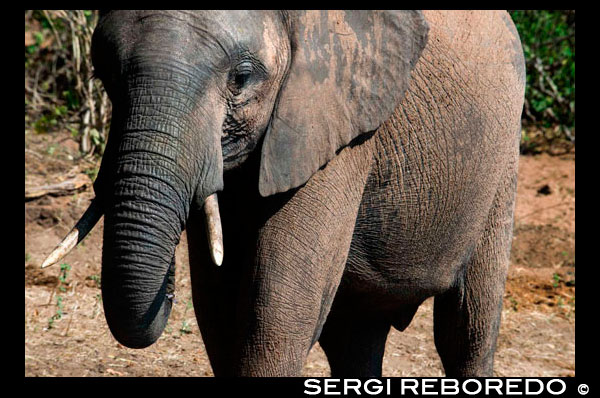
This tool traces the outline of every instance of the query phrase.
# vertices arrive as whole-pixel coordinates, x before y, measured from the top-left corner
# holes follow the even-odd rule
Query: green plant
[[[59,294],[57,294],[56,301],[56,312],[49,318],[48,323],[48,329],[54,328],[54,322],[62,318],[64,306],[63,302],[64,298]],[[68,284],[67,282],[68,272],[71,268],[67,263],[61,263],[60,266],[58,289],[61,292],[65,292]]]
[[[57,147],[57,145],[55,144],[50,144],[47,149],[46,151],[48,155],[53,155]]]
[[[185,319],[184,319],[181,326],[179,330],[181,334],[188,334],[192,333],[191,326],[189,322]],[[186,305],[183,316],[185,317],[185,315],[189,309],[193,308],[193,302],[190,298],[186,303]]]
[[[38,133],[50,133],[64,129],[70,130],[73,137],[80,140],[80,150],[87,154],[103,152],[109,127],[111,110],[110,103],[100,81],[93,78],[90,50],[92,33],[98,19],[98,12],[90,10],[25,10],[25,95],[26,131],[32,130]]]
[[[560,275],[556,273],[554,273],[553,276],[553,287],[556,288],[559,286],[561,279]]]
[[[101,277],[98,275],[94,274],[87,277],[87,279],[92,280],[95,284],[97,288],[101,288]]]
[[[513,10],[511,15],[520,36],[526,63],[526,87],[523,117],[526,124],[533,125],[542,130],[543,134],[537,136],[535,142],[523,136],[521,152],[527,152],[537,148],[541,144],[562,140],[574,143],[575,139],[575,10]]]
[[[66,291],[65,285],[66,287],[67,284],[66,280],[68,276],[68,271],[72,270],[71,269],[71,266],[65,263],[61,263],[60,266],[59,285],[59,289],[62,293]]]
[[[92,167],[84,170],[82,171],[89,177],[92,182],[94,182],[97,177],[99,170],[99,168],[97,167]]]
[[[49,329],[53,328],[54,324],[55,321],[60,319],[62,318],[64,306],[63,301],[63,297],[57,294],[56,310],[55,314],[50,317],[48,321],[48,329]]]
[[[179,330],[181,334],[188,334],[192,333],[190,326],[190,325],[187,320],[183,320],[182,323],[182,324]]]

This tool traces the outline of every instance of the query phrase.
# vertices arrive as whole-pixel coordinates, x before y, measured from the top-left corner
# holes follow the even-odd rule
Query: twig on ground
[[[36,187],[30,187],[25,189],[25,201],[39,198],[46,195],[60,196],[69,195],[76,191],[82,190],[88,187],[91,183],[91,181],[87,175],[83,174],[80,174],[68,180],[55,184],[44,185]]]

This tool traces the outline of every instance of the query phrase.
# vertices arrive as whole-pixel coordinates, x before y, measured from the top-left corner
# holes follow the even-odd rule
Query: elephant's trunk
[[[104,238],[102,268],[102,290],[105,313],[108,324],[115,338],[127,347],[142,348],[155,342],[162,333],[170,313],[174,287],[175,250],[192,207],[197,207],[196,201],[204,202],[206,197],[222,187],[208,184],[198,176],[202,173],[184,165],[184,161],[175,156],[182,151],[173,149],[173,141],[164,140],[162,144],[156,137],[163,133],[155,131],[147,132],[125,131],[117,157],[117,165],[112,178],[112,193],[108,195],[104,225]],[[217,169],[207,156],[199,169]],[[124,150],[130,141],[133,148]],[[204,183],[194,184],[199,179]]]
[[[161,64],[140,62],[131,64],[123,73],[128,76],[122,97],[116,95],[110,137],[94,187],[101,210],[92,212],[96,216],[104,210],[104,236],[102,260],[102,294],[106,318],[111,331],[117,340],[128,347],[143,348],[155,342],[162,333],[170,313],[174,288],[175,250],[191,209],[205,209],[212,258],[219,266],[223,256],[223,249],[218,211],[214,194],[223,188],[223,168],[220,131],[222,118],[211,116],[205,109],[217,109],[218,96],[206,95],[208,82],[200,82],[175,59]],[[54,261],[77,241],[69,234],[69,239],[49,261]]]
[[[166,276],[162,276],[163,284],[157,288],[149,286],[149,295],[156,291],[155,298],[145,309],[131,311],[132,308],[141,308],[136,305],[136,300],[127,300],[127,293],[124,289],[119,290],[119,286],[136,286],[135,282],[130,285],[121,282],[122,273],[115,272],[115,265],[121,262],[111,256],[111,260],[106,263],[113,265],[103,267],[103,286],[107,286],[107,274],[113,277],[112,291],[103,290],[105,302],[113,298],[117,300],[117,305],[111,303],[108,307],[107,317],[111,315],[116,321],[109,323],[115,337],[125,345],[134,348],[143,348],[153,343],[162,333],[169,315],[174,288],[174,260],[170,263]],[[57,262],[76,246],[94,226],[102,215],[98,201],[94,200],[75,227],[42,264],[42,269]],[[207,198],[203,207],[206,223],[209,248],[213,262],[217,265],[221,265],[223,257],[222,229],[220,219],[217,195],[213,194]],[[149,281],[153,280],[152,273],[146,274],[144,266],[138,260],[136,263],[142,266],[137,272],[148,275]],[[133,289],[132,297],[145,297],[138,289]],[[113,250],[118,247],[116,240],[104,247]],[[130,248],[130,241],[121,239],[121,247]],[[135,269],[128,267],[128,272],[135,278]],[[131,320],[125,325],[119,320]],[[110,223],[114,231],[115,222]],[[119,297],[123,298],[119,307]],[[162,279],[159,274],[156,280]],[[133,263],[127,260],[128,265]]]
[[[106,318],[112,333],[119,342],[131,348],[143,348],[155,342],[161,334],[167,322],[171,307],[170,297],[174,290],[174,278],[175,252],[188,212],[179,203],[177,192],[170,188],[170,184],[154,177],[141,180],[137,175],[117,180],[111,205],[107,207],[104,225],[104,240],[102,260],[102,292]]]
[[[209,118],[205,109],[212,105],[203,93],[207,93],[206,84],[193,79],[193,75],[173,68],[171,64],[136,64],[128,90],[128,102],[123,108],[123,119],[118,114],[114,128],[118,138],[105,156],[109,166],[97,182],[106,199],[102,269],[102,290],[106,319],[115,338],[128,347],[141,348],[152,344],[162,333],[170,312],[174,287],[175,250],[191,209],[200,210],[207,197],[222,189],[222,152],[220,142],[219,118]]]

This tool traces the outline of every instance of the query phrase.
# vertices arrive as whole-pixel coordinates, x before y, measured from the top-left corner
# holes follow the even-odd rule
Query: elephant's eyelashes
[[[247,58],[239,63],[233,68],[230,80],[230,83],[232,87],[232,91],[235,95],[239,95],[243,89],[251,83],[255,83],[267,77],[266,69],[262,63],[257,59],[247,55],[250,59]]]
[[[254,69],[253,64],[249,61],[243,61],[235,67],[233,75],[233,79],[234,91],[237,93],[247,85],[253,74]]]

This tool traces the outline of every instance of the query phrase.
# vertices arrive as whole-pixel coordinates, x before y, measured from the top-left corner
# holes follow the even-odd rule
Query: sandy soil
[[[126,349],[111,336],[104,318],[99,287],[102,221],[75,251],[62,261],[72,268],[63,271],[57,266],[41,270],[38,266],[84,211],[94,194],[90,186],[81,191],[64,196],[45,196],[25,202],[25,376],[211,376],[212,372],[191,306],[191,292],[185,233],[177,250],[177,299],[165,332],[153,346],[143,350]],[[560,156],[538,155],[521,157],[514,241],[495,365],[496,376],[574,376],[575,328],[575,240],[574,225],[575,203],[575,153]],[[388,339],[383,368],[383,376],[443,376],[443,371],[433,343],[432,320],[432,302],[430,298],[419,310],[410,326],[403,333],[392,330]],[[99,163],[77,159],[77,144],[66,134],[28,134],[26,138],[25,164],[26,188],[64,181],[80,174],[93,172]],[[329,370],[325,356],[317,344],[310,353],[304,368],[304,375],[328,376]]]

